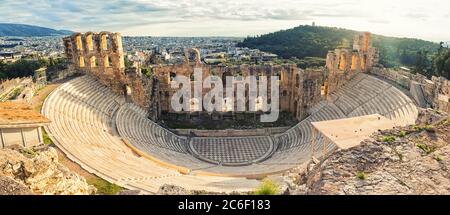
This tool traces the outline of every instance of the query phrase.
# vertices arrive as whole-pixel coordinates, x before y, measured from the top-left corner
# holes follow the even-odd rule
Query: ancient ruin
[[[142,74],[138,64],[126,69],[120,33],[92,33],[77,34],[64,39],[67,57],[72,60],[72,69],[86,75],[74,79],[58,87],[46,100],[41,112],[53,122],[45,128],[53,142],[72,160],[79,164],[86,170],[123,187],[148,193],[157,193],[164,184],[176,185],[189,190],[204,190],[208,192],[249,192],[260,182],[255,180],[287,171],[310,161],[313,155],[318,159],[326,157],[328,153],[338,149],[332,138],[326,138],[327,133],[313,132],[314,122],[351,118],[360,123],[369,115],[385,119],[388,126],[405,126],[415,124],[420,112],[419,106],[431,107],[448,112],[448,80],[439,79],[427,80],[415,76],[403,82],[403,76],[398,77],[378,65],[378,50],[372,46],[370,32],[357,36],[351,49],[338,49],[328,53],[325,68],[310,68],[303,70],[294,65],[262,65],[212,66],[203,64],[198,49],[186,49],[184,64],[154,66],[149,74]],[[190,76],[192,85],[199,81],[192,76],[199,67],[205,77],[212,75],[219,77],[279,76],[280,110],[292,113],[300,122],[289,128],[274,130],[215,132],[190,131],[186,133],[176,133],[158,123],[160,116],[176,113],[171,108],[170,99],[176,90],[170,87],[171,80],[178,75]],[[219,121],[223,117],[237,117],[242,113],[225,108],[214,113]],[[188,117],[203,113],[198,108],[198,101],[189,100],[191,109],[182,113]],[[239,102],[247,103],[250,97],[246,94],[245,101],[236,101],[238,97],[224,98],[234,106]],[[360,132],[363,139],[372,131],[379,129],[376,125]],[[243,112],[255,112],[248,104]]]

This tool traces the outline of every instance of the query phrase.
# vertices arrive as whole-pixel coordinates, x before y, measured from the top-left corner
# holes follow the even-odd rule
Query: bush
[[[19,151],[23,154],[26,154],[32,156],[36,156],[37,154],[35,151],[29,148],[24,148]]]
[[[364,172],[360,171],[359,170],[356,174],[356,177],[361,180],[363,180],[367,179],[367,177]]]
[[[400,131],[398,135],[398,137],[405,137],[406,136],[406,132],[404,131]]]
[[[422,143],[418,143],[416,146],[427,154],[429,154],[433,152],[434,151],[434,147],[429,147],[431,146]]]
[[[382,142],[386,142],[391,143],[395,141],[397,139],[393,136],[389,135],[390,136],[383,136],[381,140]]]
[[[265,179],[259,187],[254,191],[254,195],[278,195],[280,191],[278,185],[277,185],[272,181],[268,179]]]
[[[435,130],[434,126],[430,125],[425,125],[423,129],[428,132],[435,132]]]
[[[432,125],[428,125],[428,124],[424,126],[422,126],[414,125],[413,128],[415,131],[421,132],[419,131],[424,131],[424,130],[428,132],[435,132],[435,127]]]

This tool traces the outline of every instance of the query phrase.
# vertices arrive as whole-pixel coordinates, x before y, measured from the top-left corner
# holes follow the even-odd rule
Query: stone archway
[[[188,65],[190,62],[190,58],[191,54],[195,54],[194,55],[195,64],[197,65],[201,64],[201,60],[200,51],[196,48],[187,48],[189,49],[185,49],[185,61]]]

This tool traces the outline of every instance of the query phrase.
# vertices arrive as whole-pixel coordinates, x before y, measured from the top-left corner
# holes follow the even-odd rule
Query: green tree
[[[434,75],[438,76],[442,76],[448,79],[450,79],[450,49],[444,47],[442,41],[438,50],[438,53],[434,56],[433,61],[433,69]]]

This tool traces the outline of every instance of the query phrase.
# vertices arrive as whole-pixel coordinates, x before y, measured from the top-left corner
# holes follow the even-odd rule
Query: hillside
[[[245,47],[254,48],[269,52],[274,53],[286,59],[294,57],[301,59],[308,57],[317,57],[324,58],[329,50],[341,47],[350,47],[353,41],[354,36],[360,33],[356,31],[338,28],[315,26],[299,26],[292,29],[284,30],[255,37],[249,37],[237,45],[241,47]],[[387,67],[392,67],[404,65],[411,66],[415,64],[418,51],[422,50],[427,52],[430,58],[439,48],[439,44],[427,41],[416,39],[387,37],[379,35],[373,35],[373,45],[380,49],[380,63]]]
[[[29,37],[50,36],[66,35],[70,35],[72,33],[71,31],[63,30],[56,30],[48,28],[36,26],[20,24],[18,24],[0,23],[0,36],[8,36]]]
[[[434,125],[410,126],[377,132],[357,146],[346,150],[340,150],[330,155],[321,165],[312,163],[288,174],[288,179],[291,194],[327,195],[383,195],[390,194],[397,195],[401,194],[414,195],[448,195],[450,191],[449,185],[450,181],[448,170],[450,166],[450,118]]]

